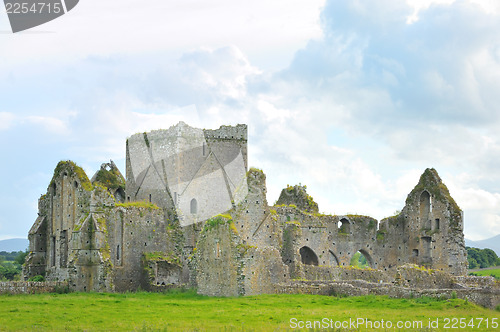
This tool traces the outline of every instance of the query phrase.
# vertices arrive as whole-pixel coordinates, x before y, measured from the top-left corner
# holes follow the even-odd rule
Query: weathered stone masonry
[[[443,290],[443,294],[450,294],[452,288],[462,296],[489,306],[498,304],[498,282],[480,286],[465,277],[467,262],[463,234],[463,214],[434,169],[426,169],[416,186],[407,197],[405,206],[398,215],[378,221],[370,217],[354,215],[333,216],[318,213],[318,206],[302,185],[284,188],[276,205],[269,207],[266,197],[266,178],[262,170],[248,169],[246,125],[224,126],[217,130],[201,130],[180,123],[168,129],[133,135],[127,141],[126,180],[112,161],[103,165],[90,181],[84,171],[71,161],[58,163],[46,194],[39,199],[39,215],[29,233],[30,251],[24,269],[25,278],[44,274],[47,280],[68,282],[70,289],[82,291],[122,291],[142,289],[159,290],[171,287],[187,285],[196,287],[201,294],[227,296],[290,292],[320,293],[356,293],[347,290],[404,296],[425,289]],[[371,269],[359,270],[348,266],[353,256],[358,250],[365,256]]]

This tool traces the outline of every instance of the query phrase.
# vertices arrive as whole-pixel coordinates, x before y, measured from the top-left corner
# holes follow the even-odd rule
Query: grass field
[[[500,268],[495,268],[497,269],[484,269],[472,272],[471,271],[471,275],[482,276],[492,276],[500,280]]]
[[[461,319],[468,324],[472,321],[475,325],[473,331],[500,331],[500,328],[492,329],[492,322],[500,323],[500,312],[486,309],[459,299],[439,300],[426,298],[414,299],[391,299],[384,296],[371,296],[342,298],[310,295],[263,295],[251,297],[225,298],[206,297],[197,295],[192,291],[181,293],[160,294],[156,293],[129,293],[121,294],[87,293],[21,295],[0,295],[0,331],[58,331],[67,330],[108,331],[281,331],[289,330],[291,318],[295,318],[299,321],[313,321],[325,318],[340,322],[359,319],[369,319],[373,322],[390,321],[395,325],[399,321],[406,322],[421,321],[424,328],[428,325],[429,320],[434,321],[439,320],[439,330],[450,330],[443,327],[447,319]],[[366,325],[361,325],[353,331],[382,331],[385,329],[366,329]],[[420,331],[425,329],[417,328],[404,328],[400,331]],[[479,318],[483,319],[481,328],[477,329]],[[471,325],[465,329],[454,329],[455,331],[472,330]],[[485,325],[488,318],[488,329]],[[334,328],[330,331],[340,331]],[[388,329],[394,331],[399,329]]]

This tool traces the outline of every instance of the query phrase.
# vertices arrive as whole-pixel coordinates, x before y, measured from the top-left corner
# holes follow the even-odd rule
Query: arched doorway
[[[305,246],[301,248],[300,248],[299,252],[301,256],[301,262],[304,264],[309,265],[313,265],[318,266],[318,258],[317,256],[312,249],[306,246]]]

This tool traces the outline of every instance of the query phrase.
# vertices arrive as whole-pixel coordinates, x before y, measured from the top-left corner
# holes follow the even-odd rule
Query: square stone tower
[[[247,165],[247,125],[223,126],[216,130],[207,130],[190,127],[182,121],[168,129],[136,134],[127,139],[126,156],[126,201],[147,201],[157,204],[160,208],[176,210],[181,226],[186,226],[209,218],[230,209],[243,200],[248,191],[246,179]]]

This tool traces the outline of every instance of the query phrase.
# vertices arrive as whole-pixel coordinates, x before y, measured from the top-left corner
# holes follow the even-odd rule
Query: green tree
[[[498,258],[496,254],[493,250],[486,248],[482,250],[482,252],[485,258],[485,261],[487,261],[489,266],[495,266]]]
[[[28,256],[28,251],[24,251],[26,252],[19,252],[19,253],[15,258],[14,260],[17,264],[22,265],[24,264],[27,254]]]
[[[14,280],[16,276],[20,274],[20,270],[12,263],[10,262],[3,262],[0,266],[0,279],[3,280]]]
[[[479,267],[479,265],[475,259],[473,258],[468,257],[469,269],[475,269]]]
[[[351,267],[352,266],[355,266],[361,268],[368,268],[369,266],[365,256],[360,252],[359,251],[355,253],[350,262]]]

